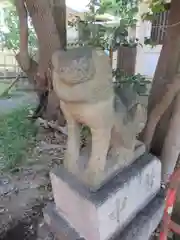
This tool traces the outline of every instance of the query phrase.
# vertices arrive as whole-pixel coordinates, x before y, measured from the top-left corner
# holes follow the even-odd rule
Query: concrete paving
[[[38,99],[37,98],[36,94],[31,92],[32,93],[22,93],[18,95],[14,96],[11,98],[1,98],[0,101],[0,115],[9,113],[14,110],[18,108],[28,106],[32,106],[36,105]]]

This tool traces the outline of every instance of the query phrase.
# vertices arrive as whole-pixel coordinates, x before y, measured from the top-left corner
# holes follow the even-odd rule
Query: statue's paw
[[[101,171],[95,171],[88,169],[84,172],[83,176],[83,180],[87,186],[88,185],[91,188],[96,188],[101,184],[103,176],[103,172]]]
[[[63,164],[64,168],[65,168],[69,171],[67,172],[70,172],[74,174],[78,173],[78,167],[77,163],[73,161],[74,162],[70,161],[69,161],[65,159]]]

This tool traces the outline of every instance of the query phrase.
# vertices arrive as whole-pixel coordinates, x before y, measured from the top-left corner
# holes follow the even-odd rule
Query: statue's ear
[[[59,51],[55,51],[52,56],[52,64],[55,69],[61,68],[60,67],[60,61],[62,57],[61,55],[61,51],[57,50]]]

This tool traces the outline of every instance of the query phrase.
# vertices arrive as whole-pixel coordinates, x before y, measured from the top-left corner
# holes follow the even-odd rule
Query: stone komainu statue
[[[68,136],[67,149],[65,157],[64,165],[70,172],[78,174],[78,165],[80,150],[80,124],[85,124],[90,128],[92,136],[92,148],[89,161],[83,175],[87,183],[92,186],[97,184],[102,180],[102,176],[105,170],[107,160],[107,156],[110,150],[118,156],[118,162],[127,161],[133,157],[137,134],[142,130],[146,121],[146,111],[132,96],[132,94],[127,91],[116,94],[113,87],[112,76],[112,71],[109,60],[103,51],[88,47],[84,47],[63,51],[58,51],[54,53],[52,57],[53,71],[53,88],[60,100],[60,105],[68,124]]]

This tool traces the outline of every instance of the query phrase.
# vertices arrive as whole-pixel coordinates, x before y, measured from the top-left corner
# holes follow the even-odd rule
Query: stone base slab
[[[149,240],[152,234],[155,230],[160,222],[161,221],[164,209],[164,190],[161,190],[143,210],[139,213],[121,233],[117,233],[116,236],[111,237],[111,240]],[[64,218],[60,216],[56,209],[54,204],[48,204],[44,211],[44,218],[46,223],[50,229],[54,234],[59,240],[87,240],[77,232]],[[86,219],[83,220],[86,222]]]
[[[65,219],[69,224],[75,228],[78,233],[88,240],[105,240],[109,239],[118,231],[124,229],[137,213],[147,205],[160,189],[161,173],[161,165],[159,160],[155,157],[147,153],[145,153],[129,167],[119,174],[96,192],[92,192],[81,182],[73,175],[68,172],[63,168],[54,169],[50,174],[56,208],[61,217]]]

